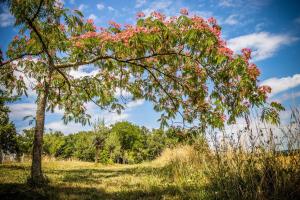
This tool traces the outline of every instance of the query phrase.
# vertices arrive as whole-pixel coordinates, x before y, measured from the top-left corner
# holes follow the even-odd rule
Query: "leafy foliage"
[[[204,131],[208,126],[215,128],[222,128],[225,122],[234,123],[236,118],[248,113],[249,108],[253,106],[269,108],[266,98],[271,89],[266,86],[258,86],[257,80],[260,73],[256,65],[250,62],[251,54],[251,49],[243,49],[241,55],[236,55],[226,46],[226,42],[221,37],[221,29],[214,18],[204,19],[198,16],[189,17],[186,9],[181,10],[181,16],[167,19],[162,13],[154,12],[148,17],[139,12],[136,24],[123,27],[112,20],[108,28],[96,27],[91,19],[84,20],[81,11],[65,8],[55,0],[39,1],[9,1],[9,7],[20,29],[19,33],[10,44],[6,54],[8,60],[1,62],[2,79],[6,80],[2,83],[11,92],[15,90],[20,94],[26,94],[27,89],[23,77],[34,79],[34,89],[38,93],[48,90],[47,109],[53,111],[56,106],[65,110],[64,121],[74,120],[86,124],[90,116],[86,113],[85,102],[94,101],[100,108],[115,110],[120,113],[124,107],[122,101],[116,94],[119,89],[132,93],[131,99],[143,98],[152,102],[156,111],[162,112],[160,119],[161,125],[167,125],[169,119],[175,119],[178,114],[188,123],[197,121]],[[94,76],[75,77],[70,74],[71,69],[77,71],[81,65],[92,64],[96,72]],[[278,110],[274,109],[261,117],[277,124]],[[16,77],[16,71],[22,74]]]

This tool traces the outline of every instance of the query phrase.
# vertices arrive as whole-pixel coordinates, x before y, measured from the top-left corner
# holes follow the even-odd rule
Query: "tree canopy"
[[[123,26],[110,20],[108,28],[97,27],[92,19],[84,20],[82,13],[77,10],[72,10],[65,8],[54,0],[46,1],[10,1],[10,10],[16,18],[15,25],[19,27],[20,32],[11,43],[6,53],[8,61],[1,61],[2,80],[5,80],[5,85],[11,91],[16,90],[21,94],[26,93],[27,88],[24,82],[24,76],[34,79],[34,89],[39,93],[43,90],[45,84],[49,84],[49,94],[47,102],[47,109],[53,111],[55,107],[63,108],[65,112],[64,118],[66,122],[72,120],[79,122],[86,123],[89,116],[86,113],[85,103],[93,100],[100,108],[121,111],[124,107],[121,97],[116,95],[119,89],[130,92],[133,99],[143,98],[152,102],[156,111],[162,112],[160,120],[162,124],[166,124],[168,119],[174,119],[178,113],[186,122],[198,121],[203,128],[209,126],[221,128],[226,120],[230,123],[235,122],[236,118],[248,112],[249,108],[253,106],[264,107],[269,109],[266,119],[272,118],[274,122],[278,122],[277,110],[281,108],[279,104],[274,103],[268,108],[266,103],[267,94],[272,90],[267,86],[259,86],[257,81],[261,71],[250,61],[251,55],[251,49],[243,49],[241,55],[235,54],[226,46],[226,42],[221,37],[221,28],[214,18],[204,19],[199,16],[189,16],[187,9],[181,9],[181,16],[169,17],[157,12],[153,12],[147,17],[142,13],[137,14],[138,19],[136,25],[127,25]],[[70,71],[91,63],[97,71],[96,75],[77,78],[71,76]]]

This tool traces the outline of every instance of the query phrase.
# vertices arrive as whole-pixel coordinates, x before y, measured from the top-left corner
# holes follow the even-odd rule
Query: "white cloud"
[[[191,15],[196,15],[206,18],[212,17],[213,16],[213,12],[209,11],[191,11]]]
[[[93,14],[90,14],[88,17],[88,19],[96,20],[97,18],[97,16]]]
[[[109,11],[115,11],[115,9],[113,7],[109,6],[107,7]]]
[[[165,1],[153,1],[148,8],[144,9],[143,11],[147,17],[148,16],[152,13],[151,12],[155,11],[159,11],[164,12],[164,14],[170,15],[170,12],[172,12],[170,6],[171,8],[172,2],[172,1],[167,0]]]
[[[259,0],[219,0],[218,6],[223,7],[238,7],[251,8],[259,8],[263,6],[264,6],[269,3],[269,0],[263,0],[265,1]],[[245,6],[246,5],[248,6]]]
[[[13,16],[10,14],[8,10],[5,10],[4,12],[0,14],[0,27],[6,27],[11,26],[13,25],[15,20]]]
[[[72,70],[68,73],[75,78],[81,78],[87,76],[95,76],[98,72],[98,70],[92,70],[88,72],[87,71],[88,67],[89,68],[91,67],[87,65],[83,66],[81,66],[76,70]]]
[[[274,99],[272,99],[273,101],[282,102],[292,99],[290,100],[294,101],[298,98],[300,97],[300,91],[297,92],[293,92],[285,93],[278,98]]]
[[[222,7],[234,7],[235,5],[233,1],[231,0],[220,0],[218,5]]]
[[[105,8],[104,4],[99,3],[99,4],[96,5],[97,9],[99,10],[103,10]]]
[[[68,134],[77,132],[83,130],[88,130],[88,127],[86,126],[84,126],[78,123],[71,122],[66,125],[67,124],[64,124],[62,120],[58,120],[60,121],[56,121],[48,123],[45,125],[45,129],[48,130],[50,129],[54,131],[60,131],[64,133],[64,134]]]
[[[23,120],[24,117],[30,115],[35,116],[36,108],[36,104],[34,103],[17,103],[13,104],[10,104],[8,105],[11,112],[10,113],[10,118],[13,120]]]
[[[136,0],[136,4],[135,7],[138,8],[139,8],[146,4],[147,1],[145,0]]]
[[[272,88],[272,92],[269,96],[271,97],[281,92],[285,91],[289,89],[294,88],[300,85],[300,74],[294,74],[296,75],[285,77],[279,78],[275,77],[268,79],[262,82],[261,85],[267,85],[271,87]]]
[[[290,36],[291,35],[281,34],[273,34],[266,32],[257,32],[259,33],[254,33],[246,35],[244,35],[228,40],[228,46],[236,52],[240,51],[241,49],[246,47],[251,48],[253,52],[252,53],[253,60],[262,60],[270,57],[274,55],[282,45],[287,45],[298,40],[298,38]]]
[[[229,16],[225,19],[224,23],[230,25],[234,25],[239,23],[238,18],[237,20],[238,17],[239,16],[234,14]]]
[[[88,8],[88,5],[84,4],[80,4],[78,8],[78,10],[83,11]]]
[[[132,108],[140,106],[144,104],[145,100],[144,99],[140,99],[138,100],[129,102],[126,106],[126,108]]]

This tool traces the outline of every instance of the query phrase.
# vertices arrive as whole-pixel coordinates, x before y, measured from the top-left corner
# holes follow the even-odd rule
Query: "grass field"
[[[92,163],[75,161],[44,161],[43,168],[46,175],[50,180],[50,184],[44,188],[38,189],[33,189],[26,185],[26,180],[29,174],[30,167],[29,163],[20,164],[16,163],[0,165],[0,199],[90,199],[188,199],[195,198],[199,193],[196,188],[191,185],[184,186],[175,184],[173,180],[161,175],[162,168],[159,164],[147,163],[139,165],[110,165],[106,166]]]
[[[32,188],[26,184],[30,171],[30,163],[8,163],[0,165],[0,199],[70,199],[118,199],[122,200],[131,199],[145,199],[149,200],[164,199],[198,199],[254,199],[258,200],[279,199],[293,200],[300,199],[300,154],[297,152],[288,156],[265,153],[256,154],[241,152],[229,152],[214,154],[206,150],[203,145],[195,146],[184,145],[173,149],[166,149],[155,161],[132,165],[105,165],[88,162],[72,161],[52,161],[44,158],[43,165],[44,174],[49,178],[49,184],[41,188]]]

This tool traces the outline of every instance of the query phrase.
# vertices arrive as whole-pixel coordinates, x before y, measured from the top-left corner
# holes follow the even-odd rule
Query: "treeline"
[[[95,127],[93,131],[83,131],[67,135],[61,132],[53,131],[49,132],[44,135],[43,154],[60,159],[76,159],[84,161],[93,161],[103,163],[127,163],[131,164],[154,159],[167,147],[172,147],[180,143],[184,144],[188,144],[192,143],[197,134],[195,131],[186,131],[179,128],[170,128],[166,130],[158,129],[154,129],[150,130],[144,127],[138,126],[126,121],[122,122],[117,122],[109,127],[105,126],[103,122],[98,123]],[[17,135],[17,148],[18,154],[31,154],[34,129],[29,129],[22,132],[24,133]]]

